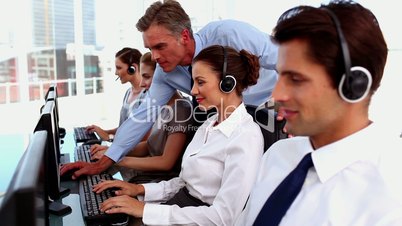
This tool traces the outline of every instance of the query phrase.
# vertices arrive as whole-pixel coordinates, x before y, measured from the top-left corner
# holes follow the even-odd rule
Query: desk
[[[71,207],[72,212],[64,216],[58,216],[50,214],[50,218],[49,225],[52,226],[84,226],[85,224],[81,211],[78,183],[77,181],[61,181],[61,187],[70,189],[70,194],[60,200],[55,200]],[[76,144],[74,139],[73,132],[67,132],[62,145],[61,152],[63,154],[68,154],[70,162],[74,162],[74,152]],[[135,226],[142,225],[141,220],[130,216],[129,222],[129,226]],[[116,174],[117,178],[121,180],[121,174]]]
[[[81,209],[80,202],[80,198],[78,192],[78,182],[74,181],[66,181],[61,183],[61,187],[68,188],[72,191],[69,195],[57,201],[62,203],[71,207],[72,211],[71,213],[64,216],[57,216],[50,214],[50,218],[49,225],[52,226],[84,226],[85,224],[82,214]],[[138,226],[142,225],[142,221],[133,217],[130,217],[128,226]]]
[[[6,191],[16,167],[29,142],[31,134],[9,134],[7,135],[0,135],[0,148],[2,156],[4,159],[0,165],[0,207],[2,200],[2,195]],[[64,216],[50,215],[49,224],[51,226],[84,226],[85,224],[82,215],[80,203],[80,198],[78,192],[78,181],[66,181],[61,183],[62,187],[71,189],[71,193],[60,200],[55,200],[71,207],[72,212]],[[63,140],[63,144],[61,144],[61,153],[66,155],[69,159],[70,162],[74,161],[74,150],[76,145],[74,139],[73,133],[68,131]],[[140,220],[131,217],[129,223],[130,226],[141,225]]]
[[[32,134],[21,133],[15,134],[4,134],[0,135],[0,153],[2,158],[0,166],[0,194],[5,193],[10,182],[16,167],[29,142],[30,136]]]

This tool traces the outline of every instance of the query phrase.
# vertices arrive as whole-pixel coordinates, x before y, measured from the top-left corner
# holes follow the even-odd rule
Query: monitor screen
[[[54,115],[53,119],[55,124],[55,133],[59,138],[55,141],[59,143],[57,151],[57,157],[59,164],[61,155],[60,150],[60,146],[62,143],[62,139],[61,141],[59,122],[58,110],[57,95],[55,90],[48,92],[46,102],[50,101],[54,101],[53,115]]]
[[[49,226],[48,198],[47,189],[46,165],[47,135],[47,131],[38,131],[33,134],[27,147],[17,166],[2,202],[0,209],[0,221],[2,225],[24,226],[28,225],[33,226]]]
[[[60,198],[62,192],[60,186],[60,181],[59,158],[58,158],[60,151],[60,138],[57,132],[57,127],[55,117],[55,110],[54,112],[55,105],[55,101],[47,101],[42,109],[41,115],[36,126],[34,131],[44,130],[47,131],[48,139],[47,138],[48,146],[46,155],[49,168],[47,170],[49,182],[49,197],[54,200]]]

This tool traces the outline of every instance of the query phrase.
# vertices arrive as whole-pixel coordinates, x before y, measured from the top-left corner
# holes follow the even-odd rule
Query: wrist
[[[114,161],[108,157],[104,155],[95,163],[94,163],[98,169],[99,170],[103,171],[102,172],[106,170],[114,164]]]
[[[141,184],[136,184],[137,188],[136,187],[137,193],[136,195],[145,195],[145,187]]]
[[[114,134],[108,134],[108,142],[113,142],[114,138]]]

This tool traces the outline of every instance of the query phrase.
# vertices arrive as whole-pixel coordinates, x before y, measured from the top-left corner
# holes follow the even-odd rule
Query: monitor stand
[[[60,156],[60,164],[63,164],[70,163],[70,154],[68,153],[61,153]]]
[[[53,214],[57,216],[63,216],[68,214],[72,212],[72,210],[70,206],[62,204],[62,203],[55,201],[50,201],[49,206],[49,213]]]
[[[49,200],[49,212],[52,214],[59,216],[63,216],[67,214],[71,213],[72,210],[70,206],[62,204],[61,202]],[[59,195],[60,195],[58,200],[62,200],[63,197],[65,197],[70,194],[70,190],[71,189],[67,188],[60,187]]]

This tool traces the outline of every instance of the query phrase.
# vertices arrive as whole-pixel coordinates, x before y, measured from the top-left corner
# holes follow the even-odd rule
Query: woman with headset
[[[140,103],[145,94],[146,89],[140,86],[141,80],[141,75],[139,70],[140,59],[142,55],[140,51],[136,49],[132,48],[125,47],[116,53],[115,58],[115,75],[117,75],[123,85],[128,82],[132,85],[127,90],[124,96],[123,101],[122,108],[121,106],[119,125],[120,125],[128,118],[131,111],[139,106]],[[105,141],[113,141],[113,139],[118,127],[111,129],[105,130],[100,127],[96,125],[91,125],[86,127],[86,131],[91,132],[96,132],[101,139]]]
[[[192,75],[194,82],[191,92],[196,99],[201,109],[207,110],[213,108],[217,108],[217,113],[206,120],[198,129],[183,156],[180,175],[170,180],[157,183],[139,184],[134,184],[121,181],[105,181],[93,187],[97,193],[112,187],[117,187],[116,196],[103,202],[100,210],[109,213],[126,213],[141,219],[145,225],[187,225],[191,224],[202,225],[232,225],[243,208],[255,180],[258,167],[263,151],[263,139],[260,128],[253,120],[252,116],[248,114],[242,99],[242,91],[252,85],[256,84],[259,74],[259,62],[258,57],[244,50],[238,51],[231,47],[215,45],[202,50],[193,60],[192,69]]]
[[[178,90],[170,99],[167,104],[162,107],[157,118],[146,139],[136,145],[134,149],[115,166],[109,168],[108,172],[114,174],[116,170],[120,171],[123,180],[138,183],[155,182],[176,177],[180,171],[181,158],[186,147],[191,140],[192,130],[191,132],[193,120],[191,116],[192,108],[190,100],[182,96],[180,92]],[[144,53],[140,60],[141,87],[148,91],[151,85],[156,64],[152,59],[151,52]],[[100,159],[104,154],[108,146],[95,145],[90,148],[92,159]]]

